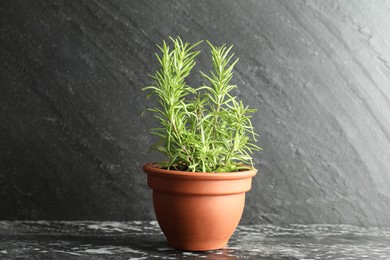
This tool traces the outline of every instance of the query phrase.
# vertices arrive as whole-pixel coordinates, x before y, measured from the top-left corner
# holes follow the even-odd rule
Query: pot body
[[[202,251],[223,248],[227,243],[237,226],[241,218],[245,202],[245,192],[250,191],[252,178],[256,173],[255,169],[246,171],[226,173],[215,173],[185,172],[161,169],[151,163],[144,164],[144,170],[148,175],[148,185],[153,191],[153,204],[157,220],[163,232],[167,239],[169,245],[177,249],[193,251]]]

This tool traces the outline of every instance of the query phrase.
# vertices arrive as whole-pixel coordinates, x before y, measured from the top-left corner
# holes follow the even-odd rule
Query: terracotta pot
[[[193,251],[202,251],[223,248],[227,243],[237,226],[241,218],[245,202],[245,192],[250,191],[252,178],[256,173],[255,169],[246,171],[225,173],[209,173],[178,171],[161,169],[156,165],[152,163],[148,163],[144,165],[144,170],[148,175],[148,185],[153,191],[153,201],[156,217],[161,228],[167,239],[170,246],[177,249]]]

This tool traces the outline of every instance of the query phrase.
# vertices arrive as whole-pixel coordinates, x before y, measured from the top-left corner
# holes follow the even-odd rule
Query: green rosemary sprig
[[[211,49],[213,70],[209,74],[201,73],[207,84],[195,89],[186,84],[185,80],[195,65],[195,58],[200,52],[193,49],[202,42],[193,44],[185,43],[179,37],[175,39],[171,38],[173,45],[172,51],[164,40],[162,46],[158,46],[162,54],[155,54],[161,66],[155,74],[150,76],[154,79],[154,85],[143,88],[149,92],[148,97],[155,96],[158,106],[149,109],[160,123],[160,127],[151,129],[151,133],[160,139],[152,147],[169,158],[168,162],[163,165],[164,168],[202,172],[227,172],[236,171],[247,168],[246,164],[253,165],[251,155],[253,151],[262,149],[254,144],[257,135],[254,130],[250,120],[254,109],[250,109],[229,92],[238,86],[229,84],[233,74],[233,69],[238,60],[232,61],[234,54],[230,53],[232,46],[228,48],[224,45],[217,47],[207,41]]]

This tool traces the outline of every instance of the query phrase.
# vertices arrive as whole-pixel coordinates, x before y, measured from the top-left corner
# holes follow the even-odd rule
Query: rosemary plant
[[[250,109],[230,93],[238,86],[230,84],[233,74],[233,69],[238,59],[233,60],[234,53],[230,53],[233,46],[227,47],[225,44],[219,47],[207,42],[211,49],[213,69],[207,74],[200,72],[205,81],[204,85],[197,88],[190,87],[185,80],[195,65],[195,59],[201,51],[195,49],[201,42],[193,44],[185,43],[178,36],[176,39],[170,38],[173,44],[173,49],[164,41],[159,47],[161,54],[155,54],[161,67],[154,75],[149,76],[154,79],[154,85],[143,88],[149,92],[147,97],[154,96],[158,105],[149,109],[159,121],[160,127],[151,129],[151,133],[160,139],[151,147],[169,158],[168,162],[160,163],[162,168],[200,172],[229,172],[247,169],[249,164],[253,166],[251,154],[261,148],[254,144],[257,135],[252,127],[250,114],[256,109]]]

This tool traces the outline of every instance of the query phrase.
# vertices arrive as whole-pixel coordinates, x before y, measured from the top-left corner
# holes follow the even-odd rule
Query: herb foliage
[[[160,139],[151,147],[169,158],[167,162],[159,163],[162,168],[199,172],[231,172],[249,168],[248,164],[253,166],[251,154],[261,148],[254,144],[257,135],[252,127],[250,114],[256,111],[247,107],[230,92],[238,86],[230,84],[233,74],[233,69],[239,58],[233,59],[234,53],[230,53],[233,46],[227,47],[225,44],[219,47],[207,42],[211,49],[213,69],[207,74],[200,72],[205,81],[204,85],[197,88],[193,88],[187,84],[185,80],[195,65],[195,59],[201,51],[195,49],[202,41],[193,44],[185,43],[178,37],[170,38],[173,44],[172,50],[165,41],[159,47],[161,54],[155,53],[161,68],[154,74],[149,76],[154,79],[154,85],[143,88],[148,92],[148,97],[153,96],[157,103],[157,107],[148,108],[154,115],[160,123],[160,127],[151,129],[151,133]]]

